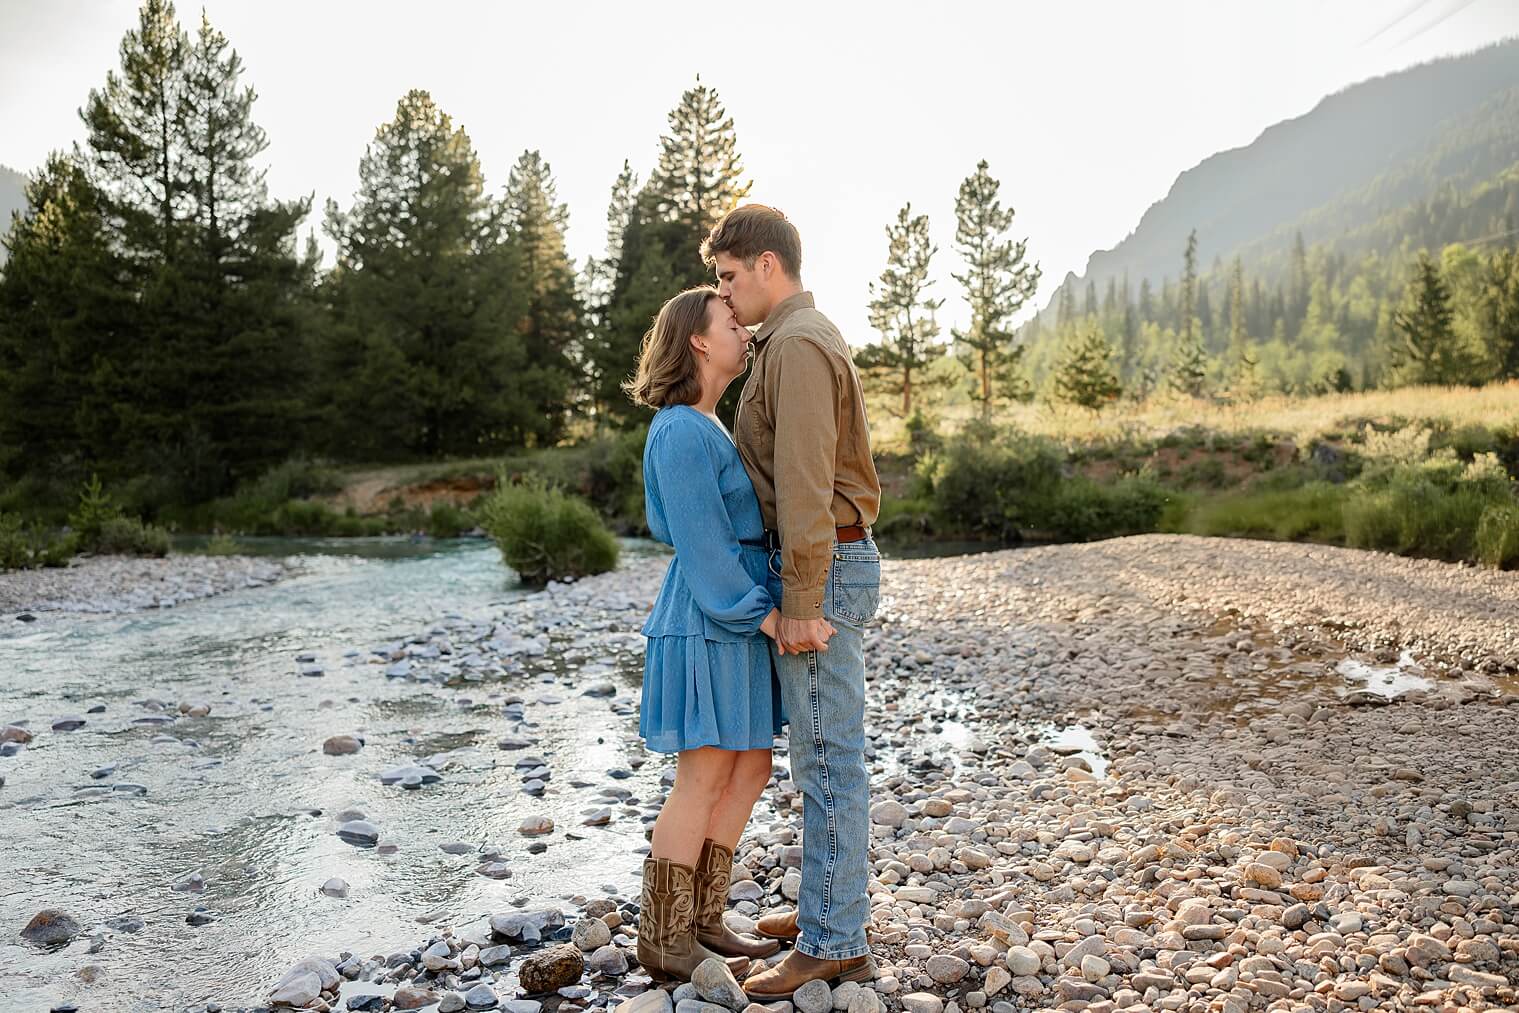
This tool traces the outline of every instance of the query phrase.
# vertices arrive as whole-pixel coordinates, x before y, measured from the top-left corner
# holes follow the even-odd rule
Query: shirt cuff
[[[812,589],[799,589],[783,588],[781,607],[782,616],[789,619],[806,620],[821,618],[823,613],[822,608],[824,590],[822,586]]]

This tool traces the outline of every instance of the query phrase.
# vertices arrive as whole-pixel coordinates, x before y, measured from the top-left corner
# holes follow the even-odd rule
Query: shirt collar
[[[768,339],[785,319],[797,310],[805,308],[815,308],[814,297],[810,291],[802,291],[787,298],[773,308],[755,335],[753,340],[755,345],[762,343]]]

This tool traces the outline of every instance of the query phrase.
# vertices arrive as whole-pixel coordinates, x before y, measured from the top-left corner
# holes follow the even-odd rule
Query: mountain
[[[1101,290],[1109,279],[1127,275],[1135,291],[1143,278],[1158,287],[1164,278],[1178,278],[1188,233],[1198,231],[1200,267],[1241,256],[1247,271],[1269,283],[1285,271],[1298,234],[1307,246],[1321,245],[1341,255],[1398,251],[1411,239],[1414,246],[1478,239],[1514,216],[1519,185],[1519,38],[1356,84],[1326,98],[1305,115],[1273,125],[1249,145],[1216,154],[1179,175],[1168,194],[1148,209],[1132,232],[1112,249],[1093,252],[1082,275],[1070,274],[1052,294],[1044,313],[1057,306],[1066,285],[1079,303],[1090,280]]]
[[[26,204],[24,189],[26,178],[24,174],[0,165],[0,237],[6,236],[9,232],[13,212],[24,210]],[[5,261],[7,250],[0,244],[0,265]]]

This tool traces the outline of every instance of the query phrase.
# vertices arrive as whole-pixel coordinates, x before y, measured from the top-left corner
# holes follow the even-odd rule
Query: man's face
[[[743,260],[725,252],[719,252],[714,255],[714,268],[717,278],[719,295],[731,308],[740,325],[752,327],[762,323],[772,307],[761,276],[763,258],[756,258],[753,265],[746,265]]]

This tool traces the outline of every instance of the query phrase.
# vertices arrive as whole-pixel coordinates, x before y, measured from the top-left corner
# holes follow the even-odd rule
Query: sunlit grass
[[[1428,421],[1455,427],[1476,423],[1490,427],[1519,426],[1519,381],[1476,387],[1418,387],[1305,397],[1275,396],[1236,405],[1162,396],[1139,404],[1123,402],[1098,413],[1039,401],[998,408],[992,422],[1070,443],[1154,440],[1181,429],[1196,427],[1218,434],[1235,436],[1263,432],[1294,439],[1301,446],[1314,436],[1336,431],[1352,419]],[[873,445],[878,451],[899,452],[908,446],[898,398],[872,397],[869,405]],[[959,432],[979,411],[972,403],[930,404],[925,411],[938,433],[947,436]]]

